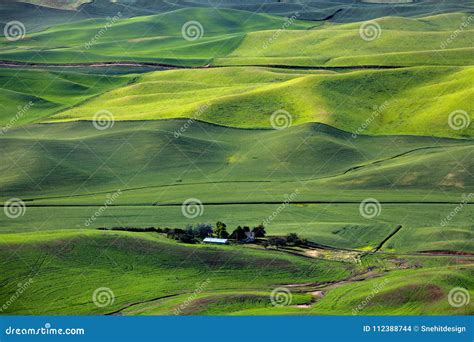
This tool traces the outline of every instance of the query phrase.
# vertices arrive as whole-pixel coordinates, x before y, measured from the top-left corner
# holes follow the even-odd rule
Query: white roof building
[[[225,239],[217,238],[208,237],[203,240],[203,243],[218,244],[226,244],[228,243],[228,239]]]

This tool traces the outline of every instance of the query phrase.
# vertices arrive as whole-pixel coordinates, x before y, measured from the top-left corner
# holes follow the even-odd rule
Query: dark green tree
[[[239,241],[245,239],[246,237],[244,229],[240,226],[238,226],[232,233],[229,238],[232,239],[233,239],[238,242]]]
[[[269,246],[275,246],[276,248],[277,249],[282,246],[285,246],[287,241],[286,242],[286,238],[278,237],[271,237],[267,239]]]
[[[263,224],[260,224],[255,227],[254,227],[252,231],[255,235],[256,238],[261,238],[265,237],[266,233],[265,228]]]
[[[206,238],[207,237],[212,236],[213,232],[213,229],[211,224],[203,223],[199,224],[197,224],[194,228],[194,236],[199,238],[202,239]]]
[[[229,236],[229,235],[226,229],[226,224],[220,221],[219,220],[216,224],[216,229],[215,227],[214,233],[217,237],[222,238],[228,238]]]
[[[287,243],[293,245],[298,246],[302,244],[303,244],[303,240],[295,233],[289,233],[286,237]]]

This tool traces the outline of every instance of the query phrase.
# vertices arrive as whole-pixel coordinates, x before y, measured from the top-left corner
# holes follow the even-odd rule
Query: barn
[[[203,240],[203,243],[208,244],[228,244],[228,239],[216,238],[208,237]]]

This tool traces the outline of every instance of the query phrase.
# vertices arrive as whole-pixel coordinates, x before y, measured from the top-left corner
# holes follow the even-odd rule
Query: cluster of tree
[[[263,244],[266,248],[270,246],[274,246],[277,250],[279,247],[288,246],[299,246],[304,245],[308,242],[304,239],[302,239],[295,233],[289,233],[287,236],[283,237],[279,237],[275,236],[273,237],[269,237]]]
[[[229,234],[226,224],[218,220],[214,228],[209,224],[199,224],[195,226],[190,225],[185,229],[176,228],[165,232],[169,238],[172,238],[187,243],[193,243],[199,240],[201,240],[207,237],[214,237],[226,239],[231,239],[240,242],[248,240],[250,236],[246,233],[252,233],[249,235],[258,238],[265,237],[266,232],[263,223],[250,229],[247,225],[243,227],[239,226]]]
[[[251,230],[250,227],[246,226],[243,227],[239,226],[229,235],[229,238],[234,240],[237,242],[245,241],[249,239],[249,235],[254,237],[252,238],[261,238],[265,237],[266,233],[265,228],[263,224],[258,224],[260,225],[253,227]],[[249,233],[253,233],[254,234],[249,234]]]
[[[243,227],[239,226],[230,233],[227,230],[227,225],[219,220],[214,227],[210,224],[204,223],[194,225],[187,225],[184,229],[178,228],[161,228],[149,227],[145,228],[127,227],[97,228],[101,230],[113,230],[137,232],[155,232],[165,234],[169,238],[186,243],[195,243],[207,237],[214,237],[234,240],[237,242],[244,242],[250,240],[249,236],[255,238],[261,238],[265,237],[266,233],[264,225],[260,224],[252,228],[245,226]]]
[[[213,232],[212,225],[205,223],[201,224],[194,225],[187,225],[185,229],[176,228],[172,229],[164,229],[163,231],[168,237],[179,241],[185,243],[195,243],[207,237],[212,236]]]

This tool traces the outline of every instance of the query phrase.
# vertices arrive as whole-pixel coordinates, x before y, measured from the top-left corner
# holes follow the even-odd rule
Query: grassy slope
[[[59,25],[45,31],[28,35],[25,39],[15,42],[1,41],[0,59],[8,60],[64,63],[124,60],[129,61],[150,61],[186,65],[204,65],[210,63],[222,65],[253,64],[314,65],[318,66],[381,65],[469,65],[472,52],[472,30],[466,29],[444,49],[439,48],[462,23],[467,14],[453,13],[418,19],[410,19],[393,17],[379,19],[383,34],[375,41],[365,42],[359,35],[359,24],[329,24],[323,26],[319,23],[299,20],[289,22],[281,17],[227,9],[189,8],[155,15],[121,19],[107,27],[90,49],[86,49],[85,45],[108,24],[105,19],[93,19],[70,24]],[[203,27],[203,38],[190,42],[182,38],[181,27],[190,20],[200,22]]]
[[[282,132],[273,130],[238,130],[194,122],[179,139],[173,135],[187,123],[182,120],[164,120],[153,122],[117,122],[107,131],[97,131],[91,122],[68,123],[49,125],[33,125],[26,127],[27,137],[24,128],[12,129],[1,138],[2,156],[11,163],[3,164],[0,179],[4,198],[15,195],[25,198],[78,194],[99,193],[99,197],[90,196],[67,199],[67,203],[101,203],[104,192],[128,189],[119,200],[123,203],[179,203],[197,192],[202,200],[208,202],[228,202],[280,200],[283,188],[290,193],[299,188],[301,192],[299,200],[324,200],[363,199],[371,194],[381,199],[422,200],[428,198],[436,200],[458,199],[461,194],[473,189],[472,143],[468,140],[437,139],[426,137],[374,137],[360,136],[355,140],[350,134],[319,124],[308,124],[290,128]],[[233,182],[243,182],[233,193],[225,190]],[[258,184],[261,190],[248,191]],[[442,192],[433,193],[433,187]],[[361,167],[351,171],[347,170],[357,166]],[[25,173],[17,173],[19,167]]]
[[[304,125],[280,131],[237,130],[194,122],[178,140],[173,135],[186,121],[166,120],[155,122],[118,122],[107,131],[98,131],[88,122],[27,126],[28,138],[24,138],[24,128],[11,129],[1,140],[3,157],[10,162],[1,168],[2,201],[12,197],[36,200],[27,202],[27,214],[22,219],[10,220],[5,217],[2,222],[11,232],[27,229],[61,229],[66,218],[72,228],[84,227],[84,223],[118,188],[123,192],[113,204],[141,204],[149,207],[111,208],[90,227],[125,225],[140,226],[182,226],[191,222],[213,222],[220,218],[232,226],[242,224],[255,225],[271,215],[285,199],[284,195],[299,191],[295,201],[354,201],[354,205],[292,205],[269,224],[269,232],[277,234],[296,232],[315,241],[339,247],[373,248],[400,223],[405,227],[386,248],[394,251],[433,250],[471,250],[473,209],[469,206],[440,232],[440,223],[473,188],[472,144],[468,141],[414,137],[374,137],[360,136],[355,140],[348,134],[323,125]],[[360,216],[357,202],[370,197],[383,201],[452,201],[453,204],[421,206],[382,205],[382,214],[373,221]],[[182,216],[180,203],[195,196],[205,203],[242,203],[273,201],[277,204],[215,206],[206,204],[204,215],[191,221]],[[29,204],[38,205],[90,205],[90,207],[62,208],[28,208]],[[153,203],[177,205],[173,207],[151,207]],[[364,166],[351,172],[343,173],[354,166]],[[425,241],[421,247],[414,241]],[[413,240],[412,236],[419,236],[421,240]]]
[[[15,291],[18,285],[32,278],[33,282],[23,294],[6,309],[8,314],[103,314],[126,308],[123,314],[172,314],[174,310],[187,301],[182,314],[350,314],[377,286],[383,288],[358,314],[397,314],[409,312],[413,314],[472,314],[472,306],[468,305],[458,309],[448,306],[446,294],[454,285],[472,289],[472,265],[456,265],[456,260],[441,258],[437,260],[419,257],[406,259],[408,263],[422,265],[423,269],[392,270],[388,273],[374,273],[379,277],[362,282],[349,283],[329,290],[328,294],[311,308],[272,307],[269,301],[270,290],[281,284],[319,283],[344,279],[358,268],[354,264],[296,257],[272,251],[261,251],[238,247],[183,246],[151,234],[136,234],[77,230],[68,232],[61,231],[3,235],[0,244],[0,269],[10,275],[3,283],[2,301],[6,302]],[[111,305],[100,308],[92,303],[92,294],[95,289],[105,286],[112,290],[116,299]],[[292,305],[309,302],[312,297],[298,288],[292,288]],[[205,286],[194,296],[197,287],[205,282]],[[383,263],[390,269],[388,260],[378,260]],[[170,295],[177,296],[164,299],[158,298]],[[18,266],[11,270],[12,262]]]
[[[466,288],[472,288],[472,279],[473,269],[471,265],[464,267],[438,259],[438,268],[433,267],[415,270],[393,271],[387,274],[378,274],[377,278],[367,280],[359,282],[352,282],[333,288],[328,291],[324,290],[325,296],[310,307],[297,307],[297,305],[310,303],[312,298],[308,293],[302,292],[306,289],[291,288],[292,299],[290,305],[281,307],[273,307],[268,301],[268,293],[254,292],[233,293],[205,292],[198,295],[187,307],[183,314],[189,314],[220,315],[224,314],[239,315],[349,315],[353,314],[362,315],[403,315],[408,313],[412,315],[468,315],[474,313],[472,304],[457,308],[450,306],[447,300],[447,295],[452,288],[459,286]],[[147,303],[125,310],[123,314],[136,315],[170,314],[186,300],[186,296],[180,296],[173,298],[165,299],[155,303]],[[359,306],[359,311],[352,311]]]
[[[1,69],[0,74],[0,126],[19,125],[36,121],[77,104],[91,97],[121,85],[125,85],[133,76],[98,75],[59,71],[16,69]],[[32,105],[23,115],[21,109],[28,105],[31,101]]]
[[[303,310],[292,307],[268,308],[255,309],[256,304],[253,309],[236,310],[233,314],[248,315],[277,314],[307,314],[314,314],[349,315],[354,313],[353,309],[360,305],[363,310],[357,311],[357,315],[378,315],[382,313],[386,315],[402,315],[408,313],[412,315],[468,315],[474,312],[473,303],[454,309],[447,300],[447,295],[451,289],[455,287],[472,288],[472,277],[474,269],[471,264],[467,266],[458,266],[436,267],[425,269],[397,271],[381,277],[361,282],[352,283],[330,290],[328,294],[311,308]],[[470,291],[471,297],[474,292]],[[361,305],[363,303],[369,303],[366,305]]]
[[[0,298],[4,303],[15,291],[18,283],[33,277],[34,281],[29,289],[7,309],[9,314],[104,314],[120,309],[129,304],[172,294],[192,294],[198,284],[209,280],[206,291],[221,290],[235,291],[250,290],[268,290],[273,284],[314,280],[322,281],[335,280],[347,277],[352,266],[338,262],[297,258],[274,252],[255,251],[234,247],[183,246],[152,234],[107,233],[95,231],[85,232],[84,231],[3,235],[0,245],[2,275],[8,272],[9,276],[2,284]],[[96,307],[92,301],[92,294],[95,288],[108,286],[116,294],[113,305],[102,308]],[[15,269],[10,268],[12,264],[18,265]]]
[[[274,111],[283,109],[291,114],[293,125],[309,122],[322,122],[344,130],[354,132],[368,120],[372,121],[363,133],[368,134],[399,134],[430,135],[452,137],[473,137],[473,125],[457,131],[448,126],[448,117],[451,112],[461,109],[470,114],[473,110],[471,98],[473,94],[470,80],[474,77],[474,69],[470,67],[419,67],[393,70],[370,70],[336,73],[312,71],[290,71],[261,68],[225,68],[194,70],[180,70],[150,73],[143,76],[134,84],[116,89],[74,108],[64,111],[54,117],[50,121],[90,120],[97,109],[106,109],[112,112],[116,120],[132,120],[194,117],[200,106],[207,104],[209,108],[199,115],[200,120],[227,126],[246,128],[272,128],[270,118]],[[385,108],[374,116],[374,109],[381,106]],[[431,123],[429,127],[423,124],[428,119]]]
[[[397,253],[405,253],[442,250],[449,251],[461,251],[474,253],[474,228],[472,224],[474,217],[474,209],[470,206],[466,206],[445,226],[441,228],[441,220],[456,208],[455,204],[436,205],[393,205],[383,204],[380,215],[372,219],[365,218],[360,215],[358,202],[354,204],[322,205],[313,204],[301,205],[290,204],[266,226],[268,233],[274,235],[283,235],[293,232],[311,241],[339,248],[348,248],[364,250],[372,250],[400,224],[404,227],[384,246],[383,251]],[[225,222],[230,229],[242,225],[254,226],[270,216],[281,204],[254,205],[256,204],[218,206],[205,204],[202,216],[191,219],[182,216],[181,206],[173,207],[110,207],[87,227],[85,224],[103,204],[93,205],[86,207],[30,207],[28,202],[25,215],[14,220],[2,215],[0,219],[4,233],[19,233],[54,230],[94,229],[100,227],[127,226],[147,227],[151,226],[170,227],[183,227],[190,224],[207,222],[213,224],[218,220]]]
[[[246,32],[280,28],[285,22],[285,18],[234,10],[220,10],[189,8],[160,14],[119,20],[110,25],[88,50],[84,45],[92,40],[108,22],[104,19],[93,19],[76,23],[60,25],[39,33],[32,34],[18,43],[3,42],[3,48],[0,58],[10,60],[25,60],[41,62],[47,61],[65,63],[124,60],[131,61],[154,61],[185,65],[206,64],[216,57],[227,55],[237,47]],[[200,22],[203,28],[201,40],[189,41],[182,37],[182,26],[189,21]],[[304,29],[313,24],[304,22],[297,22],[292,29]]]
[[[471,63],[473,31],[468,29],[463,31],[442,50],[441,46],[465,19],[467,14],[457,13],[414,19],[391,17],[382,18],[375,20],[380,27],[380,37],[371,41],[364,41],[359,34],[359,29],[363,23],[355,23],[340,25],[330,24],[307,31],[286,31],[278,33],[277,38],[268,43],[277,32],[271,31],[253,32],[247,35],[239,47],[225,58],[217,59],[214,63],[223,65],[248,64],[315,65],[326,66],[353,66],[366,65],[397,66],[420,65],[467,65]]]

